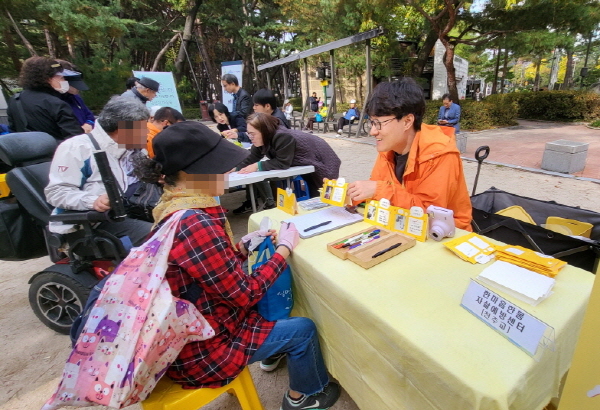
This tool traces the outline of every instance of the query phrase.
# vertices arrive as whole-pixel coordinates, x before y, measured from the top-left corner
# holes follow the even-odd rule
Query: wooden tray
[[[328,244],[327,249],[336,256],[342,259],[348,259],[362,267],[368,269],[416,245],[416,239],[401,234],[377,227],[372,227],[342,238]],[[380,228],[380,238],[373,241],[350,250],[346,248],[337,249],[332,246],[344,240],[365,232],[369,232]],[[373,255],[400,242],[399,246],[374,258]]]

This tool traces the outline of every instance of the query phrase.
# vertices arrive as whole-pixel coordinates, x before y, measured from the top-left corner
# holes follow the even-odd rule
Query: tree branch
[[[158,67],[159,62],[162,57],[172,45],[175,41],[181,35],[181,31],[176,31],[176,34],[167,43],[160,51],[157,55],[151,68],[150,71],[156,71]]]
[[[15,30],[32,56],[36,56],[38,55],[34,48],[32,47],[31,43],[27,40],[18,27],[18,26],[10,13],[6,8],[5,11],[12,23]]]

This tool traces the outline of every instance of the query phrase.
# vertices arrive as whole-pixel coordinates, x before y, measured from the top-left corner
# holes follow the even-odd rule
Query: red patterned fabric
[[[241,266],[244,256],[234,251],[225,229],[225,213],[221,207],[188,210],[182,219],[170,253],[166,278],[175,296],[192,301],[217,333],[211,340],[186,344],[179,356],[169,369],[167,375],[187,388],[219,387],[231,382],[247,364],[249,360],[271,331],[275,322],[268,322],[258,314],[254,306],[287,265],[283,257],[277,254],[251,276],[244,273]]]

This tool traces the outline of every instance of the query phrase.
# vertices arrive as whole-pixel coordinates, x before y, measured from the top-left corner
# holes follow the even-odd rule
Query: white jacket
[[[49,204],[57,208],[54,213],[64,210],[93,210],[93,204],[99,196],[106,193],[104,185],[93,154],[95,149],[88,135],[82,134],[68,139],[59,145],[56,151],[50,168],[49,183],[45,190],[46,198]],[[119,147],[117,143],[104,131],[97,121],[91,133],[97,141],[101,149],[105,150],[113,173],[124,193],[128,186],[128,179],[125,171],[131,167],[126,164],[129,158],[128,150]]]

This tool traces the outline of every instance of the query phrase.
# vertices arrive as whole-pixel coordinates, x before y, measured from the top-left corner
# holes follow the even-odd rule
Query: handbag
[[[293,306],[292,283],[292,273],[289,264],[275,282],[270,286],[265,294],[257,304],[256,304],[259,314],[269,321],[274,321],[287,318],[289,317]],[[265,240],[259,245],[255,262],[252,266],[253,272],[268,261],[275,252],[275,248],[270,238],[265,238]]]
[[[322,122],[323,120],[323,118],[321,114],[317,113],[315,116],[315,121],[318,122]]]
[[[150,222],[154,222],[152,211],[158,203],[163,192],[163,187],[157,184],[139,181],[138,185],[133,194],[127,198],[125,198],[125,204],[127,215],[131,218],[143,220]]]
[[[169,253],[181,218],[186,211],[182,210],[175,213],[141,246],[133,249],[105,281],[98,298],[94,304],[64,368],[62,378],[56,391],[41,410],[53,410],[64,406],[85,407],[98,404],[118,409],[145,400],[187,343],[212,338],[215,332],[192,302],[174,296],[165,277]]]

